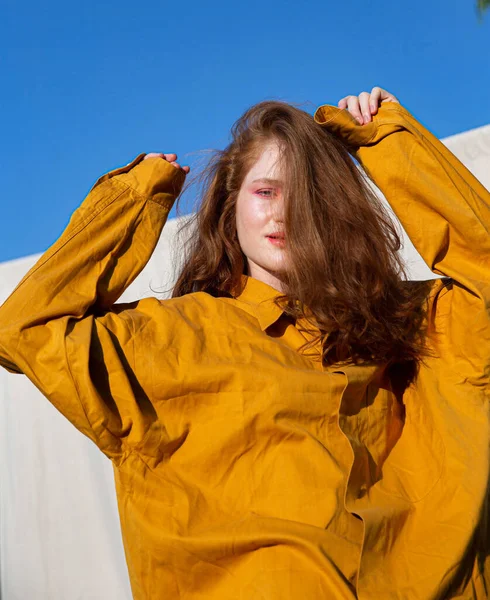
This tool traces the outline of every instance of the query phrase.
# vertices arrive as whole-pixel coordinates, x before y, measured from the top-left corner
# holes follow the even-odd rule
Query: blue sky
[[[236,2],[130,2],[126,0],[75,3],[47,0],[43,2],[4,0],[0,9],[1,96],[1,160],[3,175],[0,262],[45,251],[59,236],[99,175],[127,163],[140,152],[176,152],[182,164],[197,164],[199,150],[224,147],[228,143],[230,126],[250,105],[268,98],[298,103],[311,114],[319,104],[336,104],[341,97],[380,86],[395,94],[406,108],[439,138],[490,123],[490,10],[479,22],[473,0],[415,0],[411,2],[291,2],[287,0]],[[184,212],[192,208],[193,197],[185,197]]]

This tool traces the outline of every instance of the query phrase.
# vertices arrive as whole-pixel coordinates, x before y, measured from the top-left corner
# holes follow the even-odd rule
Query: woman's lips
[[[278,246],[280,247],[285,246],[285,238],[283,237],[277,237],[267,236],[267,238],[273,245]]]

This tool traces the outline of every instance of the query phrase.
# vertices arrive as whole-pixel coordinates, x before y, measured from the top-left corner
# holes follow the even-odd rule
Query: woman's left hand
[[[371,121],[371,115],[376,113],[380,104],[387,102],[394,102],[399,103],[399,101],[394,95],[379,87],[373,87],[371,93],[367,92],[361,92],[359,96],[349,95],[341,99],[338,103],[338,107],[342,109],[346,109],[358,120],[361,125]]]

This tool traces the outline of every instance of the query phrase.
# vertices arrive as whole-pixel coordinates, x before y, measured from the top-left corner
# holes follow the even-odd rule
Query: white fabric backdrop
[[[0,599],[8,600],[132,600],[121,536],[111,462],[55,409],[25,376],[12,374],[0,367]],[[172,284],[177,257],[173,249],[178,222],[174,219],[168,221],[153,256],[143,271],[117,302],[125,302],[159,294],[161,288],[169,289]],[[490,124],[442,140],[486,187],[490,189]],[[0,303],[5,300],[23,276],[42,254],[38,254],[0,264]],[[436,277],[423,262],[404,232],[403,254],[411,279],[430,279]]]

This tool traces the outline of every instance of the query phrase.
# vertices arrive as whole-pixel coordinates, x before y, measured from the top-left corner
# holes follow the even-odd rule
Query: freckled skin
[[[275,142],[265,147],[257,162],[253,165],[244,180],[237,199],[236,210],[236,221],[238,237],[241,248],[247,258],[247,274],[252,277],[268,284],[282,292],[281,272],[284,273],[286,262],[284,249],[270,242],[266,235],[274,231],[284,231],[284,204],[280,186],[262,182],[253,182],[259,178],[281,179],[278,162],[279,150]]]

